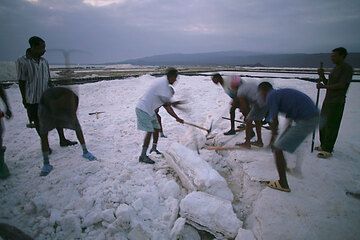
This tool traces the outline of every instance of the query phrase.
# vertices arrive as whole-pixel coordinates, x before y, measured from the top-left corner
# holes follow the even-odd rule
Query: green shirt
[[[353,68],[348,64],[344,62],[340,65],[336,66],[331,72],[328,81],[324,83],[326,83],[326,85],[331,85],[341,83],[345,83],[346,87],[342,89],[332,90],[334,89],[327,89],[326,94],[326,96],[324,102],[333,103],[345,103],[346,95],[348,89],[353,75]]]

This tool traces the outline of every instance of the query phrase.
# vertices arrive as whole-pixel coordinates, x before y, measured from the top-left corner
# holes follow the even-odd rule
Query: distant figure
[[[217,73],[212,76],[212,80],[215,85],[220,84],[223,88],[226,94],[232,99],[230,111],[230,115],[231,129],[223,134],[226,135],[234,135],[236,134],[235,125],[235,113],[236,109],[240,108],[240,106],[237,97],[236,99],[238,87],[240,85],[241,81],[241,80],[240,76],[229,76],[223,77],[218,73]]]
[[[23,97],[23,103],[27,110],[28,115],[30,120],[33,121],[37,132],[40,136],[39,130],[38,107],[41,97],[45,90],[49,89],[50,81],[50,74],[49,65],[45,58],[42,57],[46,51],[45,49],[46,45],[44,40],[39,37],[34,36],[29,39],[30,49],[29,56],[20,60],[18,66],[18,76],[19,86],[21,93]],[[57,129],[59,136],[60,146],[64,147],[74,145],[78,143],[76,142],[70,141],[65,138],[64,134],[63,129],[59,128]]]
[[[284,156],[283,151],[293,153],[306,138],[319,124],[319,111],[311,99],[305,94],[299,91],[292,89],[284,89],[274,90],[271,84],[267,82],[262,82],[258,88],[261,95],[266,102],[269,109],[268,121],[270,123],[272,134],[270,144],[273,150],[274,155],[279,176],[279,180],[267,182],[269,187],[280,191],[291,192],[287,181],[286,172],[286,162]],[[286,129],[278,139],[276,139],[278,134],[278,115],[283,113],[288,120],[288,125]],[[295,170],[297,173],[301,172],[301,165],[302,159],[297,159]],[[296,125],[292,126],[292,121],[295,121]]]
[[[150,142],[152,135],[153,137],[153,144],[151,152],[155,152],[158,154],[162,154],[157,149],[157,144],[161,127],[157,118],[156,110],[158,110],[163,105],[166,111],[180,123],[184,123],[183,119],[179,118],[171,106],[171,99],[174,95],[174,91],[170,85],[172,85],[177,81],[178,71],[174,68],[169,68],[166,72],[166,78],[162,78],[154,83],[141,98],[136,106],[137,124],[138,129],[146,132],[145,138],[143,144],[142,152],[139,158],[139,162],[154,164],[155,162],[147,156],[147,152]]]
[[[26,53],[25,55],[17,59],[16,63],[16,67],[18,76],[18,81],[21,77],[18,75],[21,74],[21,68],[22,70],[27,63],[27,61],[32,57],[30,56],[31,48],[27,48]],[[29,123],[25,125],[27,126],[25,127],[31,128],[35,128],[34,119],[32,119],[31,113],[30,115],[28,110],[27,112]],[[25,109],[27,110],[27,106],[25,93],[22,91],[20,91],[22,96],[22,102]]]
[[[327,158],[331,157],[338,134],[344,110],[346,98],[346,94],[353,76],[353,68],[344,61],[348,53],[345,48],[340,47],[333,50],[331,56],[331,60],[336,66],[331,72],[328,79],[326,79],[323,69],[318,69],[318,73],[320,77],[321,83],[317,84],[317,88],[321,89],[322,88],[326,89],[326,96],[322,105],[321,114],[325,119],[325,125],[320,130],[320,139],[321,145],[315,148],[318,152],[319,150],[318,157],[323,158]]]
[[[49,163],[49,155],[50,151],[48,139],[48,132],[56,128],[63,128],[75,130],[78,139],[82,147],[83,153],[83,157],[91,161],[96,160],[96,157],[91,154],[87,149],[81,126],[77,117],[77,112],[79,101],[78,97],[72,90],[62,87],[55,87],[46,90],[42,95],[39,106],[39,116],[41,144],[43,156],[43,167],[40,174],[41,176],[45,176],[49,174],[54,167]]]
[[[264,100],[260,96],[258,92],[258,84],[251,82],[242,81],[238,87],[237,98],[242,114],[245,116],[245,131],[246,135],[245,142],[237,145],[250,149],[252,145],[259,147],[263,147],[262,135],[261,131],[262,125],[262,121],[267,113],[267,108]],[[257,139],[257,141],[250,142],[255,134],[253,130],[253,121],[255,124]]]
[[[12,115],[10,108],[5,91],[3,89],[2,85],[0,85],[0,97],[4,104],[6,108],[4,112],[0,110],[0,157],[0,179],[5,179],[10,176],[10,173],[8,168],[5,162],[5,152],[6,148],[7,147],[3,146],[3,123],[2,118],[4,117],[8,119],[9,119],[13,116]]]

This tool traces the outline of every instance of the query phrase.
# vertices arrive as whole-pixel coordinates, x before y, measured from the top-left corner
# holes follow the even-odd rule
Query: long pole
[[[315,137],[316,129],[314,129],[312,137],[311,152],[312,153],[314,149]],[[316,107],[318,108],[319,103],[320,89],[317,89]],[[320,69],[323,69],[323,62],[321,62],[320,65]],[[322,78],[319,78],[318,83],[320,83],[321,79]]]

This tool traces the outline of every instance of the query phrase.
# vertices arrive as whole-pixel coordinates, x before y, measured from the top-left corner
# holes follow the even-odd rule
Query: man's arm
[[[8,101],[7,96],[2,86],[0,86],[0,96],[4,103],[6,107],[6,112],[5,114],[7,118],[11,118],[12,116],[12,115]]]
[[[176,121],[178,121],[180,123],[184,123],[184,120],[178,117],[177,115],[171,106],[171,103],[168,103],[164,105],[164,107],[169,114],[170,115],[176,119]]]
[[[270,143],[270,147],[271,145],[271,148],[274,143],[278,135],[278,127],[279,123],[278,121],[278,117],[277,115],[273,117],[271,122],[270,124],[271,134],[272,132]]]
[[[325,85],[328,83],[328,78],[327,80],[324,73],[324,69],[323,68],[319,68],[318,71],[319,79],[318,84],[321,83]]]
[[[26,81],[22,80],[19,80],[19,87],[21,94],[22,98],[22,102],[26,109],[27,106],[26,97]]]
[[[318,88],[323,88],[331,90],[339,90],[346,89],[350,83],[352,79],[353,74],[353,70],[351,69],[346,69],[344,74],[342,74],[341,78],[339,82],[339,83],[327,85],[322,84],[318,84]]]

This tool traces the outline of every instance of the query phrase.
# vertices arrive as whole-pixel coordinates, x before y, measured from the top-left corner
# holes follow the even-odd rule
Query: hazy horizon
[[[129,59],[166,54],[181,53],[185,54],[227,51],[245,51],[269,54],[298,53],[326,53],[339,46],[344,46],[351,52],[360,52],[360,31],[356,30],[360,24],[360,4],[358,0],[338,1],[339,0],[295,1],[276,0],[271,2],[263,0],[252,1],[238,0],[226,0],[222,1],[210,0],[183,1],[145,0],[3,0],[0,7],[1,30],[0,41],[0,60],[11,61],[24,54],[28,38],[34,35],[40,36],[46,40],[48,51],[45,56],[50,62],[60,63],[65,60],[60,51],[51,51],[51,49],[79,50],[70,54],[70,61],[76,63],[99,63],[118,62]]]

